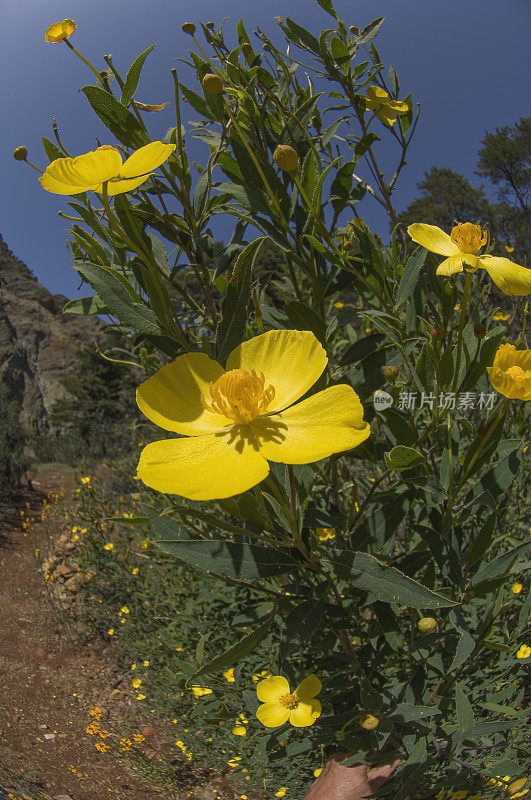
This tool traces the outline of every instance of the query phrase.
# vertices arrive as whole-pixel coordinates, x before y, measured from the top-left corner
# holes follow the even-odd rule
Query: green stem
[[[457,346],[457,355],[456,366],[452,390],[455,391],[459,380],[459,375],[462,353],[462,336],[464,327],[469,296],[471,277],[471,273],[467,271],[466,273],[464,290],[462,299]]]
[[[72,45],[68,39],[63,40],[67,46],[89,67],[96,76],[100,85],[102,82],[101,73]]]

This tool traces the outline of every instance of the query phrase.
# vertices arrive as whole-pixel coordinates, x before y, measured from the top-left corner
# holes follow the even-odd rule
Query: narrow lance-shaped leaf
[[[234,645],[218,656],[203,666],[187,679],[187,686],[192,681],[205,674],[211,674],[219,671],[225,667],[230,667],[236,664],[244,658],[262,643],[270,628],[272,623],[272,618],[249,634],[244,637]]]
[[[137,88],[143,67],[147,56],[156,45],[153,44],[140,54],[135,60],[128,71],[120,102],[125,106],[129,105]]]

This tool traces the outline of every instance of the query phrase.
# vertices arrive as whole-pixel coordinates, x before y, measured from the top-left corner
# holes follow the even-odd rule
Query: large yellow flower
[[[314,698],[320,693],[322,686],[321,682],[317,676],[312,674],[305,678],[292,694],[287,679],[282,676],[271,676],[260,682],[257,687],[257,699],[262,703],[257,710],[256,715],[258,719],[264,726],[272,728],[280,726],[289,720],[290,724],[296,727],[307,727],[313,724],[321,714],[322,710],[321,702]]]
[[[70,19],[65,19],[61,21],[51,24],[45,32],[45,41],[51,43],[59,43],[70,37],[76,29],[76,23]]]
[[[517,350],[513,344],[502,344],[495,355],[493,365],[486,369],[492,386],[500,393],[509,399],[531,400],[531,350]]]
[[[109,145],[103,145],[95,150],[75,157],[60,158],[51,162],[39,180],[44,189],[50,192],[63,195],[73,195],[90,190],[102,193],[102,184],[107,181],[109,196],[133,190],[147,180],[153,170],[162,164],[175,149],[175,145],[156,141],[137,149],[123,164],[121,155],[117,148]]]
[[[327,363],[326,353],[312,333],[307,331],[277,330],[268,332],[243,343],[232,352],[227,361],[227,371],[204,353],[191,353],[180,356],[142,384],[137,391],[137,402],[142,412],[159,427],[187,436],[149,443],[141,453],[137,474],[147,485],[160,491],[198,500],[225,498],[246,491],[263,480],[269,473],[269,461],[291,464],[309,463],[355,447],[370,435],[369,425],[363,419],[363,408],[353,388],[343,384],[332,386],[294,405],[312,386],[322,373]]]
[[[447,276],[463,271],[463,265],[467,266],[467,271],[474,272],[481,268],[485,269],[498,288],[507,295],[528,295],[531,291],[531,270],[518,265],[506,258],[489,255],[475,255],[487,242],[487,233],[480,226],[469,223],[460,223],[453,227],[450,236],[436,226],[422,223],[414,223],[408,227],[408,233],[414,241],[432,252],[447,257],[437,268],[437,274]]]
[[[367,93],[366,108],[374,110],[378,118],[385,124],[392,127],[396,121],[397,117],[406,114],[409,109],[408,104],[402,101],[393,100],[384,89],[376,85],[368,86]]]

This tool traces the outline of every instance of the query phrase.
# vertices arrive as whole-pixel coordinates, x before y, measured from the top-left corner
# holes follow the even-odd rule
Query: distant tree
[[[406,226],[414,222],[423,222],[436,225],[448,231],[457,221],[483,222],[492,215],[492,209],[482,188],[477,189],[462,175],[448,168],[432,167],[425,175],[425,179],[417,184],[422,193],[419,197],[412,201],[406,209],[399,216],[399,221]]]
[[[20,421],[20,404],[11,398],[11,394],[8,388],[4,383],[0,383],[0,499],[4,501],[16,496],[20,489],[22,476],[27,466],[27,461],[24,455],[24,450],[26,442],[26,437]]]
[[[87,347],[79,351],[76,367],[64,377],[62,382],[68,394],[53,404],[50,414],[50,423],[60,432],[55,436],[48,436],[38,442],[36,447],[37,455],[46,460],[68,461],[84,459],[93,460],[111,457],[131,451],[134,446],[132,427],[139,416],[135,400],[135,389],[138,382],[129,367],[105,360],[94,348]]]

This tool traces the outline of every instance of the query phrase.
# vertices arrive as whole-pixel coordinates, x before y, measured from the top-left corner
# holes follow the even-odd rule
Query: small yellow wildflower
[[[506,252],[510,253],[514,252],[514,247],[509,245],[507,245],[505,246]]]
[[[517,595],[521,593],[523,589],[523,584],[518,582],[512,585],[512,592]]]
[[[475,272],[480,268],[485,269],[498,288],[507,295],[528,295],[531,291],[531,270],[516,264],[508,259],[485,254],[477,255],[478,251],[488,242],[488,233],[479,226],[471,223],[460,223],[453,227],[450,236],[437,226],[420,223],[414,223],[408,227],[408,233],[413,240],[430,251],[447,258],[437,267],[437,275],[448,276],[462,271],[465,264],[468,272]]]
[[[531,655],[531,647],[527,645],[524,644],[523,643],[517,652],[516,657],[519,659],[526,659],[530,657]]]
[[[89,715],[93,717],[98,720],[101,719],[103,712],[101,708],[96,706],[89,711]]]
[[[246,737],[247,733],[245,726],[241,724],[236,724],[232,730],[232,734],[236,736]]]
[[[111,636],[114,635],[115,631],[113,628],[110,628],[107,633]]]
[[[136,697],[137,700],[141,701],[146,699],[146,695],[141,693],[139,693]]]
[[[252,675],[252,681],[256,683],[257,682],[263,679],[271,676],[273,674],[268,670],[263,670],[260,672]]]
[[[507,787],[506,792],[512,800],[519,797],[527,795],[531,792],[531,788],[524,789],[528,782],[528,778],[522,778],[514,781]]]
[[[106,551],[112,551],[114,547],[114,544],[110,542],[104,544],[103,549]]]
[[[144,660],[143,662],[143,666],[148,667],[150,663],[148,660]]]
[[[343,308],[345,304],[344,303],[340,301],[337,301],[333,303],[333,306],[338,309],[342,309]]]
[[[108,745],[103,742],[95,742],[94,745],[95,748],[102,753],[106,753],[109,749],[109,745]]]
[[[314,770],[313,774],[315,778],[319,777],[320,773],[321,774],[323,770],[323,768],[321,767]]]
[[[286,678],[282,676],[271,676],[261,681],[257,687],[258,700],[262,703],[257,710],[256,715],[260,722],[267,727],[278,727],[288,721],[295,727],[304,727],[311,726],[321,714],[322,708],[320,701],[315,698],[321,692],[322,684],[317,675],[311,674],[302,681],[293,694]]]
[[[137,567],[133,567],[131,570],[132,575],[138,575],[139,571],[139,568]]]
[[[139,689],[142,684],[142,680],[140,678],[136,678],[132,680],[131,683],[134,689]]]
[[[141,541],[141,548],[143,549],[147,549],[149,545],[149,538],[145,538],[145,539]]]
[[[212,694],[213,690],[209,688],[205,687],[197,686],[192,686],[191,689],[193,693],[196,698],[200,698],[207,695]]]
[[[145,741],[145,736],[137,733],[138,734],[134,734],[133,739],[135,742],[139,743]]]
[[[236,768],[240,766],[239,762],[241,761],[241,757],[235,757],[233,758],[228,760],[227,763],[230,766],[235,769]]]
[[[231,668],[224,672],[223,673],[223,677],[225,678],[227,682],[231,683],[235,682],[234,672],[234,668]]]
[[[379,719],[371,714],[367,714],[361,718],[359,725],[366,730],[373,730],[377,728],[379,724]]]
[[[285,796],[288,790],[288,787],[280,787],[278,791],[275,793],[275,797],[281,798]]]
[[[76,23],[70,19],[65,19],[61,21],[51,24],[46,31],[44,38],[47,43],[59,43],[69,38],[74,32],[76,28]]]
[[[86,476],[81,478],[81,484],[86,485],[90,484],[91,478],[91,476]]]
[[[389,127],[393,126],[398,116],[402,116],[408,112],[409,107],[406,102],[394,100],[390,97],[387,91],[376,85],[368,86],[367,93],[367,98],[365,102],[367,109],[374,110],[379,120]]]
[[[122,614],[128,614],[130,613],[130,609],[125,605],[121,607],[120,612]]]
[[[336,535],[335,528],[317,528],[316,533],[319,540],[323,542],[334,539]]]
[[[510,314],[508,314],[500,311],[495,313],[492,317],[493,321],[506,321],[510,318]]]
[[[144,483],[162,492],[180,495],[195,500],[223,499],[244,492],[263,481],[269,474],[269,461],[287,464],[311,463],[358,446],[370,436],[370,426],[363,418],[363,407],[353,388],[345,384],[335,384],[297,403],[322,374],[328,361],[325,351],[311,331],[271,330],[240,345],[228,356],[227,371],[204,353],[189,353],[179,356],[141,384],[137,391],[137,402],[141,411],[158,426],[184,435],[149,443],[142,451],[137,470]]]
[[[133,744],[131,740],[126,738],[121,738],[120,743],[121,749],[125,752],[131,750]]]
[[[512,399],[517,399],[525,401],[531,400],[531,350],[517,350],[513,344],[503,344],[497,350],[491,367],[486,367],[490,382],[494,389],[506,397]]]

